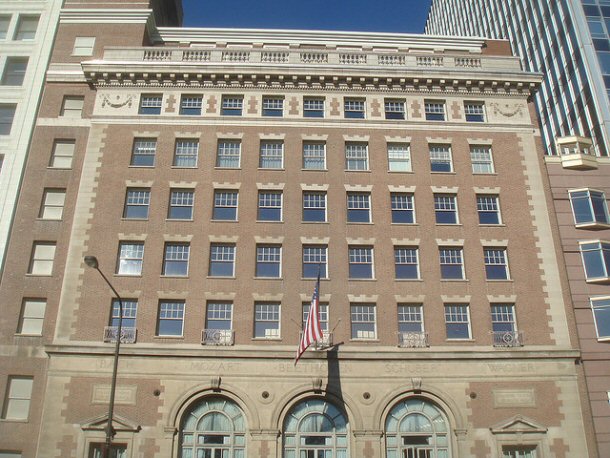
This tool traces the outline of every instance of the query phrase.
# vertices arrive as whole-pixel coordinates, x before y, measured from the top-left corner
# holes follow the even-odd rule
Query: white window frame
[[[256,244],[256,269],[255,273],[257,278],[282,279],[282,245],[276,244]],[[277,267],[277,275],[271,276],[266,276],[260,275],[264,272],[259,272],[259,269],[264,270],[264,266],[272,266]]]
[[[487,272],[488,267],[501,266],[503,267],[504,275],[502,278],[490,278],[489,274],[486,272],[486,276],[487,281],[505,281],[511,279],[510,274],[508,263],[508,256],[506,247],[484,247],[483,251],[484,253],[484,264]]]
[[[188,277],[189,272],[190,254],[190,244],[182,242],[167,242],[164,246],[162,275],[172,277]],[[185,265],[184,273],[179,274],[173,273],[167,273],[167,262],[176,263],[176,265]],[[167,250],[171,247],[175,248],[169,251]]]
[[[37,32],[40,21],[40,15],[19,15],[18,21],[15,30],[13,38],[16,41],[32,41],[36,39]],[[28,26],[24,28],[24,24],[28,24]],[[35,25],[33,28],[32,26],[35,21]]]
[[[405,99],[392,99],[386,98],[384,101],[384,107],[385,119],[390,120],[406,120]]]
[[[194,203],[195,193],[193,189],[176,189],[172,188],[170,191],[170,196],[168,208],[168,219],[173,220],[192,221],[194,214]],[[182,208],[190,208],[190,216],[186,218],[182,218],[172,217],[171,213],[173,209],[179,209]]]
[[[217,145],[215,168],[238,169],[241,167],[241,141],[237,140],[225,140],[219,139]],[[232,165],[224,165],[225,160],[226,162]],[[236,161],[237,162],[236,166],[231,164]]]
[[[465,280],[464,251],[462,246],[441,246],[439,249],[439,262],[441,270],[441,280],[452,280],[454,281]],[[442,273],[442,266],[457,266],[460,266],[461,273],[460,277],[444,277]]]
[[[318,141],[303,141],[303,162],[302,166],[303,170],[327,170],[326,159],[326,143]],[[321,167],[316,166],[316,164],[321,164]]]
[[[343,104],[344,110],[344,118],[349,119],[366,119],[366,100],[362,98],[358,98],[346,97]]]
[[[260,142],[259,155],[259,169],[283,170],[284,166],[284,145],[283,141],[271,141],[263,140]]]
[[[590,297],[590,304],[593,316],[596,333],[598,341],[605,342],[610,341],[610,296],[601,296],[597,297]],[[598,310],[602,310],[604,314],[607,318],[608,324],[605,325],[609,328],[607,335],[600,335],[598,322],[599,318],[596,312]],[[600,304],[596,305],[597,301]]]
[[[120,241],[119,244],[118,257],[116,271],[116,275],[133,276],[138,276],[142,275],[144,250],[144,242],[138,241]],[[133,266],[133,268],[129,268],[128,266]]]
[[[494,226],[503,224],[499,201],[499,196],[496,194],[476,194],[477,213],[480,226],[481,225],[489,225]],[[481,219],[484,214],[495,214],[497,217],[497,222],[492,223],[488,222],[482,222]]]
[[[66,169],[70,169],[74,158],[75,146],[75,140],[68,139],[64,140],[58,140],[60,139],[54,141],[53,148],[49,164],[49,168]]]
[[[388,172],[412,172],[412,165],[410,148],[410,144],[406,143],[387,143]]]
[[[360,245],[348,245],[348,272],[349,280],[369,280],[375,278],[374,249],[372,246]],[[370,276],[364,277],[363,276],[353,277],[350,275],[349,268],[351,266],[357,266],[360,265],[365,265],[370,266]]]
[[[345,171],[369,171],[369,158],[368,143],[358,142],[345,142]]]
[[[303,116],[307,118],[325,118],[325,97],[304,97],[303,102]]]
[[[445,320],[446,336],[447,340],[472,340],[472,327],[470,313],[470,308],[469,304],[461,303],[445,303],[443,306]],[[468,335],[465,337],[449,337],[448,326],[453,324],[462,325],[467,323],[467,331]],[[465,309],[465,314],[463,310],[455,313],[459,309]],[[448,307],[452,307],[452,309],[448,312]],[[460,319],[456,319],[453,317],[459,317]],[[465,317],[466,321],[465,322],[462,318]]]
[[[42,276],[49,276],[53,275],[54,262],[56,251],[56,242],[49,242],[35,241],[33,244],[31,256],[30,265],[28,272],[29,275]]]
[[[373,222],[372,219],[371,196],[370,192],[348,192],[346,193],[347,203],[347,216],[346,220],[348,223],[363,224],[369,224]],[[350,212],[356,212],[357,215],[366,215],[365,220],[359,222],[358,218],[354,219],[350,218]]]
[[[62,220],[65,203],[66,193],[66,189],[48,188],[44,188],[43,197],[39,214],[39,218],[45,220]]]
[[[43,332],[44,320],[47,303],[46,299],[26,298],[22,301],[22,306],[18,330],[18,334],[23,335],[30,335],[41,336]]]
[[[154,138],[135,138],[133,143],[132,154],[130,161],[130,167],[154,167],[156,158],[157,140]],[[152,164],[137,164],[137,158],[152,158]]]
[[[27,71],[29,60],[28,56],[8,56],[6,59],[4,69],[0,83],[2,86],[12,86],[19,87],[23,85]],[[20,64],[26,63],[22,69]]]
[[[376,317],[377,308],[375,303],[350,303],[350,340],[355,341],[364,341],[377,340],[377,321]],[[364,326],[369,325],[369,327],[372,322],[373,330],[362,330],[354,329],[354,326],[359,324]],[[356,332],[354,336],[354,331]]]
[[[452,173],[454,172],[452,156],[452,150],[451,145],[441,144],[429,144],[429,153],[430,165],[431,173]],[[436,166],[437,167],[445,168],[448,164],[448,170],[435,170]]]
[[[67,95],[63,98],[61,110],[60,117],[73,119],[77,119],[82,118],[82,116],[84,105],[84,96],[77,96]]]
[[[443,100],[424,100],[424,107],[425,119],[428,121],[446,121],[447,118],[446,113],[446,102]]]
[[[608,211],[608,207],[605,192],[597,189],[589,188],[583,188],[579,189],[572,189],[568,190],[568,193],[575,225],[578,228],[585,228],[589,227],[593,228],[598,227],[603,228],[610,227],[610,215]],[[587,221],[578,221],[575,205],[575,199],[586,199],[591,217],[591,220]],[[602,220],[599,220],[593,201],[599,198],[601,202]],[[586,197],[575,197],[574,194],[581,194],[586,192]]]
[[[236,245],[232,243],[210,243],[210,255],[208,275],[210,277],[216,278],[229,277],[231,278],[235,276],[236,248]],[[231,265],[231,273],[228,275],[218,275],[213,273],[212,265],[213,263],[221,265]]]
[[[322,266],[320,269],[320,278],[328,279],[328,245],[324,244],[304,244],[302,247],[302,278],[317,278],[317,274],[305,276],[306,265],[315,266]],[[315,272],[317,267],[312,267]]]
[[[19,421],[28,420],[32,395],[34,378],[30,376],[23,376],[9,375],[7,382],[2,414],[2,419],[6,421]]]
[[[610,282],[610,262],[606,263],[606,259],[610,258],[610,256],[603,254],[606,252],[610,252],[610,241],[600,240],[589,240],[585,241],[579,241],[579,245],[585,276],[585,281],[589,283],[606,283]],[[588,271],[584,253],[593,252],[598,250],[599,254],[599,261],[602,267],[603,267],[604,275],[600,277],[590,277]],[[592,245],[597,243],[599,247],[594,249],[591,247],[585,250],[583,247],[586,245]]]
[[[94,48],[96,37],[84,37],[76,36],[73,47],[72,56],[92,56]]]
[[[186,312],[186,302],[183,300],[160,299],[159,303],[157,321],[157,331],[156,335],[159,337],[184,337],[184,328]],[[168,321],[181,321],[181,329],[180,334],[161,334],[161,320]],[[181,307],[176,307],[177,305],[181,305]],[[166,316],[162,316],[163,313]]]
[[[466,122],[485,122],[486,120],[485,106],[484,102],[470,101],[464,101],[464,108],[465,118]]]
[[[261,112],[262,116],[267,117],[284,117],[284,97],[278,96],[263,96],[262,101],[262,105]]]
[[[177,168],[198,168],[198,161],[199,143],[198,139],[191,139],[186,138],[182,139],[176,139],[172,167]]]
[[[253,337],[254,339],[273,340],[281,339],[281,304],[274,302],[256,302],[254,309],[254,322]],[[277,329],[273,328],[265,328],[265,336],[257,335],[257,323],[277,323]],[[276,331],[274,332],[266,332],[268,331]]]
[[[219,189],[214,189],[214,200],[212,218],[215,221],[238,221],[239,197],[239,191],[235,190]],[[235,208],[235,217],[231,219],[219,219],[214,217],[214,210],[223,208]]]
[[[470,154],[472,170],[472,174],[494,174],[495,170],[493,158],[493,154],[491,146],[487,145],[470,145]]]

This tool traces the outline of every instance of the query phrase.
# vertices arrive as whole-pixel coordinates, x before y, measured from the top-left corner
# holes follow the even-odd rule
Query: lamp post
[[[119,316],[116,337],[116,342],[114,354],[113,368],[111,384],[107,425],[105,429],[106,436],[105,443],[103,450],[103,458],[110,458],[112,440],[116,432],[115,431],[112,424],[113,420],[115,396],[116,389],[119,355],[121,339],[123,311],[123,303],[122,299],[116,290],[104,274],[99,268],[98,259],[94,256],[85,256],[84,261],[86,265],[95,269],[100,275],[113,292],[118,300],[119,304]]]

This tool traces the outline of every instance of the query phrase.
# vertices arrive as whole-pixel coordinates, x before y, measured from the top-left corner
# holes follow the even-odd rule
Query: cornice
[[[149,37],[155,42],[161,41],[160,40],[152,9],[112,9],[108,8],[100,9],[75,9],[65,8],[60,11],[59,20],[61,24],[145,24]]]
[[[438,75],[420,76],[421,72],[402,72],[400,77],[369,74],[360,74],[347,75],[345,70],[330,75],[326,67],[324,76],[293,72],[286,68],[282,73],[261,72],[235,73],[223,69],[179,68],[168,66],[150,66],[144,70],[137,67],[117,64],[105,65],[94,62],[84,62],[82,66],[86,81],[95,87],[110,87],[209,88],[251,90],[339,91],[380,92],[413,92],[435,94],[445,94],[449,93],[485,95],[528,96],[535,92],[541,80],[537,74],[518,74],[509,79],[504,75],[504,79],[490,77],[486,78],[481,74],[477,80],[472,73],[459,77],[455,74],[450,78]]]

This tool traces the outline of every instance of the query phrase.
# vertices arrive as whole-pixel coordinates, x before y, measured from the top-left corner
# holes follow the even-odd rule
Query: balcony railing
[[[149,62],[197,63],[227,65],[271,63],[314,66],[324,66],[385,67],[393,67],[403,69],[419,69],[423,67],[467,70],[472,68],[512,70],[520,71],[520,64],[517,58],[502,56],[473,56],[435,55],[411,52],[361,51],[346,52],[341,50],[296,49],[285,50],[241,48],[222,49],[218,48],[209,49],[156,47],[130,48],[109,47],[105,49],[103,59],[105,64],[110,64],[114,61],[124,62]]]
[[[137,329],[132,327],[121,327],[121,343],[130,344],[135,343],[137,334]],[[106,326],[104,332],[103,341],[107,343],[112,342],[116,342],[118,326]]]
[[[424,348],[429,347],[428,337],[428,333],[422,332],[413,331],[411,332],[398,332],[398,346],[402,348]]]
[[[207,345],[230,346],[234,344],[234,330],[205,329],[204,329],[202,332],[202,344]]]
[[[523,346],[523,332],[519,331],[493,331],[492,334],[494,347],[519,347]]]

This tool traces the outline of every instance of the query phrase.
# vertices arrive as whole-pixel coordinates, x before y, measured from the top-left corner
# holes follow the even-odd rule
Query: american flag
[[[322,330],[319,318],[319,298],[320,276],[320,272],[318,275],[309,311],[308,316],[298,349],[294,364],[296,365],[300,357],[312,343],[322,340],[323,336]]]

